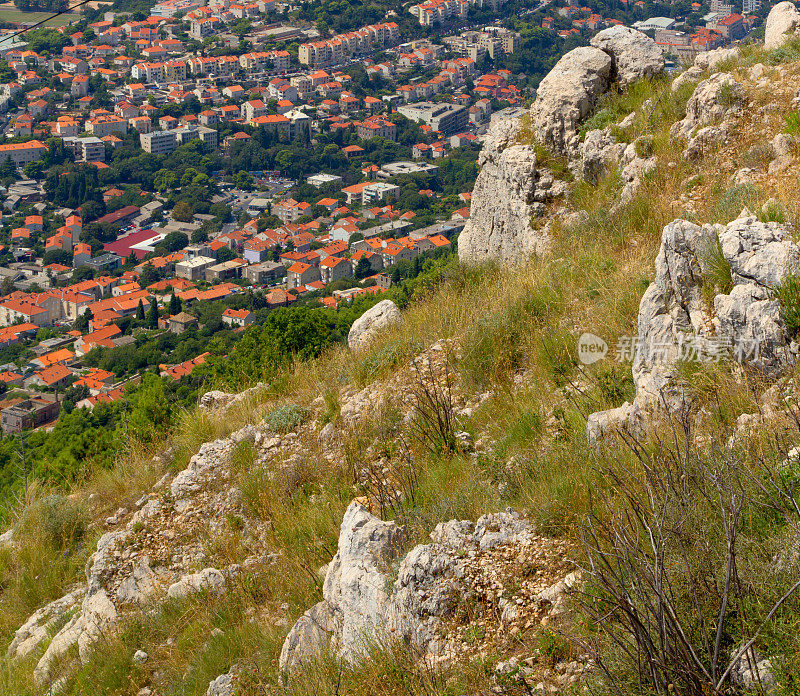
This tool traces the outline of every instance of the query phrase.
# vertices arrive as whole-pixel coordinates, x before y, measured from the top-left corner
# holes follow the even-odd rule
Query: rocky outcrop
[[[417,654],[436,660],[451,659],[459,650],[460,640],[454,626],[449,624],[465,597],[470,597],[478,614],[483,606],[487,615],[509,626],[519,622],[532,625],[534,613],[554,614],[563,610],[563,598],[578,578],[565,572],[564,543],[536,537],[529,523],[513,511],[484,515],[475,523],[455,520],[437,525],[431,536],[431,542],[415,547],[400,561],[400,551],[405,531],[393,522],[383,522],[368,512],[359,501],[352,502],[343,519],[337,553],[328,568],[323,588],[323,600],[303,615],[291,629],[281,650],[280,667],[287,676],[325,651],[349,661],[362,659],[368,646],[400,640],[415,647]],[[522,585],[518,595],[498,596],[489,589],[504,581],[503,568]],[[537,579],[519,581],[521,577]]]
[[[382,300],[361,315],[352,325],[348,335],[348,345],[351,350],[356,350],[366,347],[380,332],[388,327],[402,322],[402,315],[395,303],[390,300]]]
[[[313,607],[296,623],[285,640],[280,657],[281,669],[291,669],[328,649],[348,659],[354,659],[368,648],[371,640],[381,641],[386,638],[388,611],[387,572],[389,565],[399,554],[405,531],[394,522],[383,522],[374,516],[358,501],[350,504],[343,518],[340,531],[338,550],[328,568],[323,587],[323,601]]]
[[[685,118],[671,126],[670,135],[674,138],[690,138],[697,129],[719,123],[727,116],[739,109],[743,92],[741,84],[736,81],[733,76],[727,73],[718,73],[698,84],[692,96],[687,103]]]
[[[16,632],[7,652],[8,658],[12,660],[23,659],[28,655],[32,653],[47,641],[57,625],[64,622],[64,618],[79,606],[85,595],[85,588],[79,588],[35,611],[25,623]]]
[[[535,140],[555,156],[567,158],[571,169],[587,181],[596,182],[610,165],[619,163],[625,149],[625,144],[617,144],[607,131],[593,131],[582,144],[579,135],[580,125],[595,108],[599,99],[615,81],[624,87],[639,79],[653,76],[664,71],[664,60],[661,51],[650,38],[638,31],[619,26],[600,31],[592,40],[592,46],[577,48],[564,55],[540,83],[530,114],[530,134],[525,140]],[[493,123],[484,143],[479,162],[481,169],[473,191],[470,219],[459,239],[459,257],[463,262],[499,261],[503,263],[518,263],[549,249],[548,222],[536,225],[532,221],[546,213],[545,203],[567,192],[566,184],[554,178],[549,170],[539,168],[533,142],[518,142],[522,122],[510,119]]]
[[[590,45],[607,53],[612,59],[612,67],[611,78],[619,83],[623,87],[627,86],[640,79],[653,77],[662,73],[665,65],[663,52],[655,42],[643,33],[625,26],[618,25],[603,30],[596,34],[590,41]]]
[[[605,175],[609,168],[618,165],[626,149],[626,144],[618,142],[608,129],[597,130],[587,132],[581,145],[578,172],[581,179],[590,183],[595,184]]]
[[[243,402],[257,396],[269,386],[262,382],[259,382],[254,386],[241,392],[235,393],[231,393],[218,390],[213,390],[202,395],[199,401],[199,406],[201,410],[208,411],[213,411],[222,410]]]
[[[789,167],[793,159],[795,146],[795,139],[790,135],[783,133],[779,133],[774,137],[770,143],[771,153],[773,157],[768,166],[768,174],[776,174],[781,172]]]
[[[546,235],[532,227],[531,221],[543,212],[546,202],[566,192],[566,184],[555,179],[547,169],[538,169],[534,148],[529,144],[517,144],[517,138],[521,123],[519,119],[494,120],[485,139],[479,160],[480,171],[473,190],[470,217],[458,240],[459,257],[462,262],[473,263],[495,260],[505,264],[513,264],[544,253],[549,246]]]
[[[110,518],[113,529],[102,535],[86,565],[86,583],[34,613],[17,632],[9,651],[10,659],[21,659],[52,639],[34,669],[34,680],[41,689],[53,680],[57,671],[68,668],[66,656],[76,650],[80,661],[87,660],[97,640],[116,631],[121,618],[145,605],[202,592],[214,593],[224,590],[227,579],[237,572],[238,566],[229,566],[223,571],[209,568],[196,572],[196,564],[203,559],[203,538],[220,530],[231,514],[242,514],[237,488],[229,485],[229,460],[238,443],[255,440],[255,427],[247,426],[228,437],[204,444],[183,471],[170,482],[168,477],[158,482],[152,490],[137,501],[132,512],[124,508]],[[248,534],[246,544],[256,553],[266,554],[259,539]]]
[[[771,9],[765,23],[765,30],[764,47],[769,50],[779,47],[792,36],[797,34],[800,24],[800,12],[793,2],[785,1],[777,4]]]
[[[696,66],[691,66],[678,75],[673,81],[671,85],[671,92],[678,92],[686,84],[695,83],[699,81],[703,74],[703,70]]]
[[[727,225],[699,225],[683,220],[675,220],[664,228],[660,250],[655,264],[656,276],[640,301],[637,336],[629,348],[636,393],[634,404],[590,415],[587,426],[589,440],[595,442],[607,432],[619,427],[636,430],[643,419],[665,412],[676,413],[685,406],[685,394],[675,371],[679,361],[732,359],[775,377],[791,368],[797,357],[786,331],[778,301],[772,297],[771,290],[800,268],[800,248],[793,242],[790,229],[777,223],[762,223],[745,211],[743,216]],[[716,275],[721,264],[730,266],[730,287],[715,295],[710,306],[703,296],[704,277],[714,269]]]
[[[720,48],[709,51],[700,52],[695,58],[694,64],[700,71],[711,70],[715,70],[724,62],[738,57],[739,53],[738,47]]]
[[[536,99],[531,109],[533,136],[553,153],[559,156],[573,156],[579,145],[578,129],[580,124],[592,111],[599,97],[608,89],[612,79],[613,60],[605,51],[592,47],[579,47],[565,54],[544,78],[538,87]]]

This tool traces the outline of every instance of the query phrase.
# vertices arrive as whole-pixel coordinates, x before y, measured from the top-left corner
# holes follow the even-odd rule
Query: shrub
[[[691,444],[694,438],[687,418],[674,426],[676,443],[670,447],[661,442],[654,452],[643,443],[631,443],[635,460],[621,463],[617,452],[602,471],[604,484],[583,529],[585,588],[574,595],[579,606],[586,612],[595,635],[608,640],[598,654],[598,666],[613,685],[629,679],[639,686],[630,691],[662,696],[737,693],[731,686],[731,673],[738,658],[752,658],[751,647],[770,623],[778,631],[784,616],[796,613],[796,573],[775,573],[772,555],[763,548],[768,539],[796,526],[798,514],[791,488],[787,488],[782,477],[773,473],[773,463],[743,461],[738,454],[699,452]],[[768,582],[758,582],[767,573]]]
[[[784,117],[785,122],[784,133],[797,137],[800,136],[800,112],[795,111]]]
[[[763,191],[757,187],[748,183],[736,185],[725,191],[718,202],[715,211],[717,220],[726,223],[737,217],[743,208],[747,207],[753,210],[758,209],[760,200],[764,197]]]
[[[703,290],[707,302],[712,302],[715,295],[720,293],[728,294],[733,287],[732,272],[730,265],[723,253],[719,240],[715,240],[699,253],[699,260],[702,268]]]
[[[774,291],[774,295],[780,304],[782,317],[786,325],[788,334],[792,338],[797,337],[800,333],[800,277],[793,275],[789,275]]]
[[[310,413],[309,409],[300,405],[285,405],[274,410],[267,414],[264,418],[264,422],[270,430],[278,432],[289,432],[298,428],[309,417]]]
[[[557,663],[564,661],[570,655],[570,645],[566,638],[557,633],[552,630],[546,628],[541,630],[537,637],[537,646],[540,652],[546,659],[549,665],[554,668]]]
[[[28,534],[41,539],[55,548],[66,548],[83,538],[86,530],[86,520],[83,512],[75,501],[65,496],[59,495],[48,495],[30,505],[23,514],[21,522],[21,528],[24,534]]]
[[[780,46],[768,52],[767,57],[767,62],[772,65],[778,65],[783,63],[794,62],[800,59],[800,42],[796,39],[791,39]]]

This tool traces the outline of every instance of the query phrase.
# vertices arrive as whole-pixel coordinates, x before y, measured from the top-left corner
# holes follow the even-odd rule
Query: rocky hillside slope
[[[404,310],[382,301],[353,324],[348,343],[239,394],[210,391],[158,449],[132,447],[116,466],[68,493],[32,487],[0,544],[0,632],[3,642],[0,694],[417,694],[458,695],[554,693],[797,693],[800,662],[797,531],[798,422],[794,390],[800,330],[800,248],[797,241],[800,42],[800,11],[782,2],[770,14],[765,45],[711,52],[677,75],[665,75],[660,52],[646,36],[625,28],[611,28],[563,57],[543,82],[528,117],[494,123],[484,147],[469,223],[459,239],[460,261],[423,286]]]

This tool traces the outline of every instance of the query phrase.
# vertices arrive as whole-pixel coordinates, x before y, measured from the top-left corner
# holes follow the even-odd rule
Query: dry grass
[[[618,116],[639,110],[625,137],[651,136],[659,165],[627,208],[617,215],[610,214],[622,184],[614,173],[595,186],[576,184],[569,205],[588,212],[588,220],[574,227],[552,226],[552,255],[513,269],[455,267],[436,290],[420,292],[405,313],[405,322],[388,330],[378,343],[358,356],[338,345],[319,358],[290,368],[267,390],[221,413],[185,412],[171,440],[176,459],[171,466],[152,462],[153,452],[131,447],[131,456],[78,492],[82,501],[95,494],[87,513],[95,523],[119,501],[133,501],[168,469],[182,468],[203,442],[222,437],[284,405],[310,406],[321,395],[323,399],[313,416],[342,430],[340,389],[388,379],[422,348],[441,338],[457,338],[463,357],[454,363],[460,388],[472,393],[491,390],[492,396],[460,426],[490,443],[473,457],[458,452],[433,454],[412,447],[415,482],[414,503],[389,511],[412,527],[412,538],[421,538],[438,522],[449,518],[469,519],[509,505],[528,510],[542,532],[576,536],[576,522],[590,509],[592,487],[601,486],[584,437],[585,413],[618,405],[631,395],[629,366],[607,362],[578,370],[574,342],[584,330],[600,335],[613,347],[621,336],[635,334],[638,303],[651,277],[663,226],[683,212],[682,194],[691,197],[698,223],[737,215],[730,177],[741,164],[741,154],[759,169],[757,204],[773,196],[784,205],[790,222],[797,222],[800,205],[795,172],[769,176],[763,162],[763,143],[782,129],[789,104],[761,113],[760,107],[777,101],[766,90],[747,88],[752,107],[744,109],[736,125],[742,139],[706,161],[688,163],[679,156],[683,146],[668,137],[669,125],[681,117],[688,93],[671,94],[667,83],[651,82],[630,94],[610,96],[599,109]],[[81,671],[66,693],[133,694],[144,683],[158,684],[159,694],[203,694],[209,679],[237,661],[244,666],[243,694],[268,693],[274,684],[277,656],[285,628],[321,596],[319,569],[333,556],[342,513],[356,490],[348,462],[330,463],[322,456],[315,438],[307,437],[305,456],[290,467],[256,465],[253,451],[239,447],[232,463],[248,514],[259,524],[278,559],[247,576],[226,599],[175,604],[137,620]],[[417,669],[407,655],[380,649],[361,669],[322,659],[288,694],[454,694],[478,691],[491,683],[484,664],[476,663],[433,674]],[[0,553],[0,635],[5,641],[32,609],[60,593],[69,579],[77,579],[94,531],[85,545],[52,564],[52,550],[36,544]],[[757,397],[766,384],[723,365],[686,371],[686,380],[723,438],[740,413],[758,411]],[[343,434],[349,459],[358,462],[372,442],[396,440],[396,417],[389,402],[369,419]],[[239,520],[229,519],[224,534],[206,540],[210,556],[226,563],[240,562],[245,553]],[[25,670],[0,666],[0,691],[13,695],[31,693]],[[734,73],[742,79],[748,66],[769,58],[749,48]],[[145,668],[134,668],[129,659],[138,647],[152,654]],[[207,638],[215,626],[225,633],[218,643]],[[687,191],[686,179],[698,173],[698,183]],[[249,607],[257,619],[243,615]]]

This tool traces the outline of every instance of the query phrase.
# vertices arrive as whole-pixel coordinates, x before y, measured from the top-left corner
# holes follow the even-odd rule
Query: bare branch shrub
[[[599,471],[607,486],[597,492],[591,511],[581,530],[586,559],[583,570],[588,581],[578,597],[578,604],[607,642],[594,646],[600,668],[610,682],[621,687],[623,675],[632,673],[641,690],[665,696],[675,693],[702,696],[731,692],[732,671],[742,660],[753,661],[753,646],[764,628],[800,586],[800,581],[787,589],[778,600],[770,599],[763,614],[753,615],[753,598],[760,590],[742,579],[740,571],[748,547],[743,540],[753,520],[767,513],[787,523],[800,521],[800,512],[784,480],[770,472],[769,467],[743,462],[743,458],[727,450],[702,453],[693,448],[688,416],[673,431],[674,443],[648,446],[622,433],[634,457],[626,462],[623,455]]]
[[[436,455],[458,451],[459,446],[453,400],[454,376],[449,354],[445,351],[444,360],[439,371],[431,358],[424,359],[417,357],[412,364],[414,368],[414,382],[411,388],[411,394],[415,417],[411,423],[412,435],[419,445]]]

